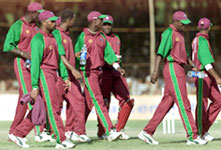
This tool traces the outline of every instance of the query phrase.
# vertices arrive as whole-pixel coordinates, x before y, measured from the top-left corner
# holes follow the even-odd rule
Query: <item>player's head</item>
[[[201,31],[205,31],[209,32],[211,28],[212,25],[213,27],[213,25],[209,19],[207,18],[201,18],[198,22],[198,29]]]
[[[60,19],[56,16],[55,16],[53,12],[46,10],[44,11],[41,13],[40,13],[39,17],[39,21],[41,21],[41,26],[50,32],[52,32],[56,27],[56,20]]]
[[[105,16],[107,15],[102,15],[100,12],[96,11],[92,11],[88,14],[87,18],[90,26],[94,26],[97,30],[100,30],[102,28],[103,18],[107,17]]]
[[[103,20],[103,25],[102,30],[107,34],[111,34],[112,33],[112,29],[114,20],[113,20],[112,16],[108,15],[106,15],[106,16]]]
[[[72,27],[75,21],[75,17],[76,19],[74,12],[70,9],[66,9],[61,12],[61,17],[60,15],[61,19],[61,24],[64,23],[69,27]]]
[[[27,8],[27,14],[30,18],[31,22],[35,22],[38,21],[38,17],[40,13],[44,11],[44,9],[43,9],[41,4],[36,2],[33,2],[29,4]]]
[[[182,11],[177,11],[173,14],[173,18],[172,16],[174,26],[180,31],[183,31],[186,25],[190,24],[191,22],[188,18],[186,14]]]

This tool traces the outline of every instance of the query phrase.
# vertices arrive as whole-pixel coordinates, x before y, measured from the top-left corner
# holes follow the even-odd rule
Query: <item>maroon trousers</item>
[[[219,91],[218,87],[215,80],[212,76],[208,75],[209,76],[202,79],[195,79],[195,84],[197,88],[197,102],[195,116],[196,114],[196,123],[198,130],[198,135],[204,135],[205,132],[208,132],[209,129],[215,120],[219,113],[221,109],[221,95]],[[208,97],[211,101],[211,102],[208,106]]]
[[[181,117],[187,136],[189,140],[192,140],[197,138],[197,130],[191,111],[190,103],[188,98],[187,95],[186,84],[184,68],[182,66],[175,62],[167,62],[164,67],[163,74],[165,82],[165,88],[164,95],[154,114],[152,118],[143,130],[149,134],[153,135],[157,127],[170,109],[171,109],[175,102],[178,107],[179,113]]]
[[[59,109],[60,112],[63,106],[63,99],[66,101],[67,105],[66,112],[66,116],[65,131],[73,131],[77,134],[79,135],[86,134],[85,123],[85,114],[84,116],[85,110],[85,100],[83,95],[81,91],[81,87],[79,81],[78,81],[75,79],[71,79],[71,87],[69,91],[68,92],[64,92],[62,84],[64,83],[62,79],[60,77],[56,84],[58,90],[59,96],[61,99],[61,103]]]
[[[86,101],[85,114],[85,120],[87,120],[89,114],[94,106],[98,117],[101,123],[104,128],[107,135],[109,135],[109,131],[113,128],[113,125],[109,116],[108,111],[104,103],[104,101],[101,90],[102,72],[101,70],[91,70],[89,71],[81,71],[84,80],[85,86],[84,90],[85,94]]]
[[[9,132],[9,134],[13,133],[13,131],[23,120],[28,109],[32,109],[32,106],[29,104],[25,105],[21,105],[20,102],[20,98],[21,98],[23,94],[27,94],[32,91],[31,81],[30,70],[25,67],[24,64],[24,59],[20,58],[21,57],[16,57],[14,60],[14,69],[16,76],[17,79],[19,84],[19,96],[17,105],[15,114],[14,119],[11,125]],[[39,126],[36,126],[35,131],[37,135],[40,134],[40,130]]]

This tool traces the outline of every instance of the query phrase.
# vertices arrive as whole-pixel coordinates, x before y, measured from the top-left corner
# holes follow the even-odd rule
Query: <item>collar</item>
[[[58,26],[56,28],[60,31],[68,35],[69,35],[69,31],[66,31],[62,28]]]
[[[24,18],[24,16],[19,19],[25,24],[29,26],[30,26],[34,27],[35,25],[35,23],[31,23],[27,22]]]
[[[198,32],[196,35],[197,37],[201,36],[207,39],[208,40],[209,39],[209,35],[207,34],[202,33]]]
[[[42,35],[43,33],[43,36],[53,37],[52,33],[47,33],[40,29],[39,30],[39,31]]]
[[[96,34],[94,34],[90,32],[89,32],[88,28],[84,28],[83,32],[88,35],[96,36],[100,35],[100,31],[97,31]]]
[[[110,37],[114,37],[115,36],[113,32],[109,35],[108,35],[104,32],[102,30],[102,33],[106,36]]]
[[[169,27],[173,29],[173,30],[177,32],[182,32],[180,31],[172,24],[170,24]]]

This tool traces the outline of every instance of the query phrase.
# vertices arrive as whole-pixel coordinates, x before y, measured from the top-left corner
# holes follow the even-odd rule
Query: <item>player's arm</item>
[[[221,85],[221,79],[217,72],[215,70],[212,64],[212,63],[216,62],[215,61],[210,51],[208,42],[205,38],[201,37],[199,37],[198,44],[198,57],[203,68],[208,71],[209,74],[214,77],[217,83],[217,84]]]
[[[80,55],[82,48],[84,44],[84,41],[85,35],[83,31],[77,38],[77,40],[74,48],[75,54],[75,60],[76,68],[79,69],[79,68],[80,64],[79,66],[80,62]]]
[[[153,84],[157,81],[159,74],[159,68],[161,60],[167,57],[172,47],[172,30],[173,29],[169,28],[165,31],[164,31],[161,37],[161,41],[160,45],[158,49],[156,58],[153,72],[151,75],[151,83],[153,83]]]
[[[20,40],[21,33],[22,27],[22,21],[18,20],[20,21],[18,21],[11,26],[6,36],[6,39],[5,39],[3,51],[6,52],[10,52],[16,55],[30,60],[30,53],[21,51],[17,46]]]
[[[45,47],[44,42],[43,35],[39,33],[35,35],[31,42],[31,52],[34,57],[32,58],[31,67],[31,84],[32,86],[31,97],[34,101],[36,99],[38,94],[39,94],[39,87],[40,71],[40,67],[42,60],[44,48]]]

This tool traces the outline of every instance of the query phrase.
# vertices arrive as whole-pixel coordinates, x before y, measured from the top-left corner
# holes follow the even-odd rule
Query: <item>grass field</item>
[[[96,134],[97,131],[96,126],[96,121],[89,121],[87,124],[87,134],[94,140],[90,143],[76,143],[76,147],[73,149],[80,150],[163,150],[161,149],[168,150],[207,150],[221,150],[221,121],[217,121],[210,130],[211,135],[215,136],[215,140],[203,146],[195,146],[197,145],[189,146],[186,145],[186,136],[181,121],[176,121],[176,134],[162,134],[162,123],[158,128],[154,136],[160,143],[159,145],[149,145],[143,142],[136,137],[144,127],[148,121],[133,121],[129,120],[125,132],[131,137],[129,140],[125,141],[120,140],[112,142],[105,141],[97,139]],[[0,124],[0,150],[17,150],[22,149],[18,147],[18,146],[11,142],[7,141],[7,135],[9,127],[12,122],[2,121]],[[36,143],[34,140],[34,133],[32,132],[27,136],[28,142],[26,143],[31,146],[30,150],[50,150],[55,149],[55,143],[48,143],[50,142],[42,143]]]

